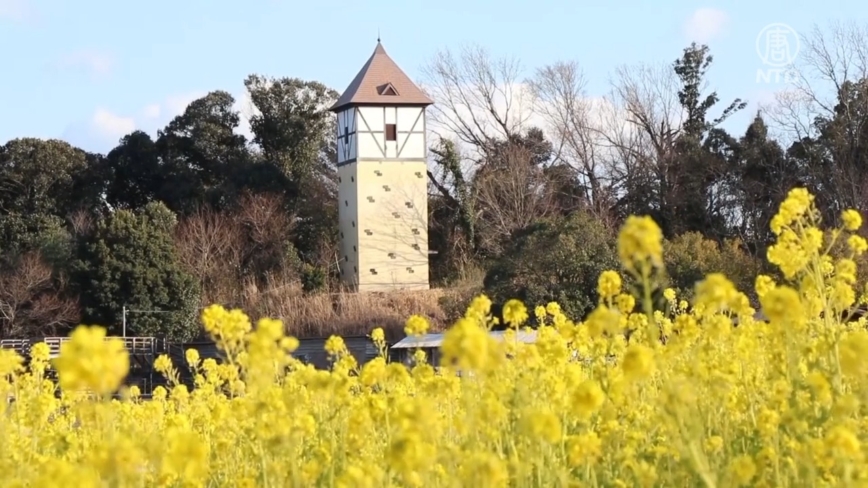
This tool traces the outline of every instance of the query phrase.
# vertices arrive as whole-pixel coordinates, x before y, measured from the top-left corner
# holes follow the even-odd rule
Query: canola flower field
[[[802,189],[792,190],[771,225],[777,239],[767,258],[782,271],[780,281],[758,275],[755,288],[768,321],[755,321],[748,298],[721,275],[711,274],[698,284],[692,305],[666,292],[671,306],[665,314],[651,308],[650,290],[662,267],[661,231],[651,219],[631,216],[622,228],[618,243],[623,270],[603,272],[599,280],[600,306],[582,323],[572,321],[553,303],[530,310],[517,300],[506,303],[503,316],[513,329],[539,324],[536,344],[522,344],[509,335],[501,342],[488,335],[490,302],[481,295],[445,334],[439,370],[419,361],[412,367],[387,362],[385,355],[359,367],[337,336],[325,346],[336,360],[332,371],[318,371],[302,365],[286,354],[298,345],[277,320],[261,320],[255,325],[240,311],[211,306],[202,315],[203,324],[230,358],[224,365],[187,353],[187,364],[173,364],[164,356],[155,365],[171,380],[182,367],[196,371],[196,387],[190,392],[182,385],[158,389],[151,401],[141,401],[135,388],[123,391],[122,400],[111,399],[129,370],[126,350],[97,327],[78,327],[56,361],[61,396],[45,377],[49,354],[44,344],[35,346],[28,365],[11,351],[0,351],[0,398],[15,397],[0,410],[0,486],[67,487],[123,486],[414,487],[744,486],[748,487],[868,486],[864,444],[868,430],[868,336],[864,322],[840,319],[853,305],[865,301],[854,261],[868,246],[858,234],[862,217],[855,211],[843,212],[841,226],[822,231],[812,195]],[[416,315],[407,320],[407,334],[425,333],[428,323]],[[639,283],[640,297],[623,293],[627,279]],[[382,330],[373,330],[372,338],[384,349]]]

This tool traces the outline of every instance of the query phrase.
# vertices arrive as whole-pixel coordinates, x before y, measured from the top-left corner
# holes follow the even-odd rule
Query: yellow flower
[[[851,209],[843,211],[841,218],[844,224],[845,229],[852,232],[857,230],[861,227],[862,223],[862,219],[860,214],[858,211]]]
[[[516,299],[510,299],[504,304],[502,312],[504,321],[511,326],[516,328],[522,325],[529,317],[527,309],[521,301]]]
[[[419,315],[412,315],[406,322],[404,331],[409,336],[420,336],[426,334],[429,328],[429,324],[427,319]]]
[[[598,383],[592,380],[587,380],[579,384],[573,394],[572,401],[573,412],[579,417],[586,418],[598,410],[602,405],[605,399],[605,395]]]
[[[628,270],[635,271],[637,263],[648,262],[653,266],[662,266],[662,242],[663,236],[661,230],[654,220],[647,216],[642,217],[630,216],[621,229],[618,240],[618,251],[621,262]]]
[[[61,387],[65,390],[89,390],[101,395],[115,392],[129,372],[129,355],[122,341],[115,339],[107,339],[105,329],[101,327],[93,327],[79,326],[72,332],[70,340],[61,344],[60,355],[56,362]]]
[[[621,277],[616,271],[608,270],[601,273],[599,277],[597,291],[601,299],[610,299],[620,293],[622,285]]]
[[[623,360],[622,365],[625,375],[632,379],[644,379],[650,376],[654,369],[654,353],[649,347],[639,344],[631,344],[628,348]]]

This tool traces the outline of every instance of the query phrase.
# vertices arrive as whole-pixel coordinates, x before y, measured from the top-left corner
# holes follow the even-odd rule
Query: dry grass
[[[414,313],[428,318],[434,331],[441,330],[449,320],[441,305],[441,297],[451,292],[440,289],[422,291],[397,291],[386,293],[368,292],[364,293],[344,292],[336,293],[302,294],[295,290],[286,290],[283,294],[265,293],[247,297],[248,309],[256,315],[282,319],[285,324],[288,333],[300,338],[323,337],[334,334],[344,336],[367,335],[376,327],[381,327],[385,330],[388,340],[393,341],[404,337],[403,327],[407,318]]]

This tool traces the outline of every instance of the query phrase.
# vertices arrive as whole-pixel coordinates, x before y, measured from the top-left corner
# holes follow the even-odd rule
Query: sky
[[[759,102],[768,101],[774,91],[784,88],[784,82],[757,82],[757,70],[766,68],[756,46],[766,25],[784,23],[794,35],[831,21],[854,21],[868,24],[868,3],[856,0],[833,2],[799,2],[778,0],[713,2],[674,0],[659,3],[634,0],[595,3],[566,0],[400,0],[334,0],[326,3],[282,0],[155,0],[139,3],[98,0],[0,0],[0,144],[17,137],[59,138],[90,151],[106,153],[126,134],[137,128],[153,134],[182,111],[191,100],[220,88],[243,100],[243,80],[249,74],[317,80],[342,92],[376,47],[378,30],[388,54],[415,80],[437,51],[475,44],[486,48],[494,57],[513,56],[520,60],[528,76],[537,67],[563,60],[578,60],[586,74],[588,96],[602,96],[608,89],[613,71],[622,64],[673,62],[691,41],[709,44],[716,61],[709,75],[712,89],[718,90],[722,105],[739,96],[752,104],[733,124],[745,126]]]

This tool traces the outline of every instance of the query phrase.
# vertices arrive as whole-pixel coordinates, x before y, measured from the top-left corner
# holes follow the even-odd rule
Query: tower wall
[[[429,289],[428,238],[427,167],[425,162],[390,161],[362,161],[352,164],[356,169],[358,185],[358,247],[359,253],[358,290],[363,291],[375,291],[399,289]]]

